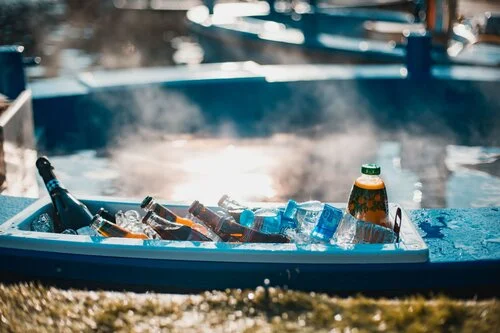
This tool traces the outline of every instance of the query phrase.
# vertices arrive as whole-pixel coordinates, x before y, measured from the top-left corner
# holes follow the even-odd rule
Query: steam
[[[291,90],[291,99],[278,103],[273,110],[267,110],[261,118],[248,125],[255,129],[256,133],[269,133],[243,139],[238,132],[238,119],[219,121],[208,121],[201,107],[180,93],[152,88],[134,92],[131,98],[104,101],[115,110],[120,105],[127,105],[126,116],[121,114],[114,145],[111,149],[112,160],[122,174],[118,187],[127,195],[137,196],[152,195],[167,199],[185,201],[197,199],[204,199],[212,202],[225,192],[243,200],[258,201],[284,201],[292,197],[298,200],[346,201],[353,181],[359,173],[359,166],[363,163],[374,161],[376,157],[378,132],[362,103],[353,104],[362,99],[352,87],[345,86],[339,89],[323,88],[317,83]],[[310,101],[315,101],[316,105],[312,111]]]
[[[366,95],[366,87],[350,81],[341,84],[325,82],[307,82],[266,84],[266,90],[257,89],[248,92],[256,103],[253,118],[239,119],[241,115],[248,117],[244,103],[234,86],[235,97],[227,94],[227,90],[214,91],[211,99],[197,97],[196,93],[182,94],[183,90],[147,87],[119,95],[108,93],[98,96],[105,109],[116,111],[109,126],[113,144],[108,146],[111,166],[120,176],[113,180],[116,196],[139,197],[150,195],[167,200],[188,202],[196,199],[211,204],[225,193],[244,201],[285,201],[290,198],[300,201],[313,199],[334,202],[346,202],[353,182],[359,174],[360,164],[372,162],[379,163],[388,188],[389,200],[402,203],[409,208],[448,206],[450,172],[447,166],[448,147],[460,139],[449,125],[447,118],[432,112],[435,107],[411,109],[411,100],[403,111],[408,116],[401,124],[384,117],[384,110],[375,110],[371,95]],[[260,94],[269,94],[279,97],[262,107],[267,97]],[[238,115],[231,118],[228,109]]]

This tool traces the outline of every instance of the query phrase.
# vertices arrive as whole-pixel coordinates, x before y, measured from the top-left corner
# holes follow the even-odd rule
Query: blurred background
[[[85,1],[73,0],[2,0],[0,4],[0,45],[20,44],[24,46],[26,56],[43,58],[42,65],[28,69],[28,75],[31,81],[39,78],[54,77],[74,74],[84,70],[183,65],[211,62],[220,62],[222,59],[207,59],[205,55],[214,52],[203,48],[199,43],[199,35],[189,31],[186,16],[187,10],[202,4],[202,0],[89,0]],[[320,4],[331,7],[358,6],[365,8],[377,7],[397,12],[411,13],[415,11],[414,2],[403,0],[319,0]],[[458,0],[458,11],[461,16],[470,17],[489,11],[500,12],[500,3],[496,0]],[[290,0],[281,2],[290,6],[289,11],[307,1],[294,1]],[[314,62],[316,59],[293,59],[297,62]],[[269,59],[268,63],[280,63],[282,59]],[[220,0],[216,3],[238,2],[238,0]],[[223,59],[228,62],[242,59]],[[246,56],[246,60],[259,60]]]
[[[496,127],[491,136],[477,140],[462,138],[442,127],[425,133],[409,124],[393,130],[381,126],[366,115],[370,101],[361,90],[348,89],[333,92],[321,84],[315,84],[304,90],[294,91],[286,105],[272,105],[281,118],[261,120],[266,130],[255,135],[249,135],[229,121],[218,124],[216,129],[206,130],[203,107],[177,93],[152,89],[135,95],[130,106],[137,109],[133,127],[127,123],[105,129],[114,132],[113,139],[100,147],[72,147],[70,140],[53,145],[39,141],[38,152],[51,157],[61,179],[70,190],[78,194],[135,197],[150,195],[173,201],[214,201],[226,193],[240,200],[277,201],[314,199],[335,202],[345,202],[362,163],[376,162],[382,166],[382,174],[387,183],[390,201],[398,202],[407,208],[434,207],[469,207],[500,206],[500,150]],[[253,61],[259,64],[323,64],[325,57],[300,53],[284,53],[242,52],[241,41],[224,40],[208,43],[199,31],[191,29],[187,17],[188,10],[202,4],[196,0],[2,0],[0,4],[0,45],[24,45],[24,57],[41,58],[40,65],[26,68],[28,81],[32,83],[49,78],[73,77],[81,72],[167,66],[187,66],[195,70],[200,64],[241,61]],[[388,12],[412,15],[416,13],[418,1],[319,1],[324,8],[350,6],[370,10],[376,7]],[[459,17],[472,17],[488,11],[500,11],[500,2],[481,0],[459,0],[458,8]],[[301,112],[311,107],[310,97],[314,99],[314,108],[321,108],[326,116],[321,123],[310,123],[305,115],[294,116],[295,109]],[[308,6],[309,2],[281,1],[277,7],[294,21],[294,13]],[[340,94],[357,103],[350,112],[327,116],[347,107],[337,98]],[[427,124],[439,124],[443,121],[430,113]],[[222,100],[232,93],[229,88],[213,97]],[[240,105],[229,103],[221,113],[239,109]],[[103,103],[118,103],[108,96]],[[45,195],[44,186],[39,186],[39,194]],[[250,97],[240,103],[251,103]]]

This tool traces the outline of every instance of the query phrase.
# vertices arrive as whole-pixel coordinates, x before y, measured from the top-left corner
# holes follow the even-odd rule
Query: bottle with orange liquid
[[[93,218],[90,227],[96,231],[96,232],[105,237],[119,237],[128,238],[145,239],[149,239],[149,237],[142,233],[134,233],[128,230],[106,220],[99,215],[97,213]]]
[[[148,212],[152,212],[160,217],[165,219],[179,224],[184,225],[193,229],[214,241],[221,241],[220,237],[216,234],[203,225],[199,223],[197,223],[190,219],[181,217],[176,214],[168,208],[160,204],[151,196],[147,196],[141,203],[141,208]]]
[[[350,194],[347,210],[355,218],[362,221],[379,225],[385,227],[389,227],[388,216],[388,202],[385,184],[380,177],[380,167],[375,164],[363,164],[361,168],[362,175],[356,179]]]

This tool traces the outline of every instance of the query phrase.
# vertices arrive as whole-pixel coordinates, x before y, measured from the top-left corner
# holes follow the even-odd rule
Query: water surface
[[[141,198],[147,195],[152,195],[166,200],[190,202],[194,200],[212,203],[225,193],[244,201],[266,201],[283,202],[291,198],[299,201],[316,200],[335,202],[346,202],[353,182],[358,175],[361,164],[371,162],[378,163],[382,169],[382,176],[387,185],[389,201],[401,203],[405,208],[453,207],[458,208],[500,206],[500,181],[498,167],[500,156],[500,148],[459,146],[429,138],[402,136],[399,141],[390,141],[374,136],[360,136],[356,134],[340,133],[314,138],[292,134],[277,134],[263,138],[209,137],[188,135],[166,135],[145,138],[129,135],[118,143],[102,151],[86,150],[60,156],[51,156],[59,176],[69,189],[76,193],[90,195],[106,195]]]

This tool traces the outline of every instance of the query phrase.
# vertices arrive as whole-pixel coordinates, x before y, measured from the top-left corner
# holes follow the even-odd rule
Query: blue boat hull
[[[233,288],[253,288],[263,285],[265,279],[270,279],[270,285],[298,290],[324,292],[340,295],[362,293],[366,295],[401,295],[419,293],[444,293],[457,296],[499,296],[498,279],[500,275],[500,265],[498,260],[470,262],[406,264],[321,265],[293,264],[203,262],[151,260],[52,253],[48,252],[15,250],[0,248],[1,275],[4,281],[22,280],[46,282],[60,286],[145,291],[151,290],[169,292],[193,292],[207,290]]]

